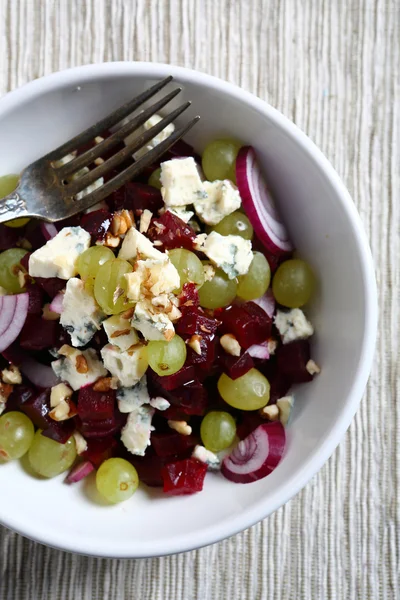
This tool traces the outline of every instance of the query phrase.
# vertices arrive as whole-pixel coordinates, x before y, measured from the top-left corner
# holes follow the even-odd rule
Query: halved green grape
[[[18,267],[21,260],[27,251],[19,248],[12,248],[5,251],[0,254],[0,286],[4,288],[8,292],[13,293],[20,293],[23,289],[20,284],[18,276]]]
[[[247,240],[251,240],[253,236],[253,228],[247,216],[240,211],[236,211],[225,217],[215,226],[211,229],[222,235],[236,235],[241,237]]]
[[[79,255],[76,263],[76,267],[81,279],[88,282],[88,287],[93,288],[95,278],[100,267],[109,260],[113,260],[115,257],[113,253],[109,248],[102,246],[94,246],[89,248]]]
[[[203,285],[204,281],[204,271],[202,263],[198,257],[191,251],[184,249],[173,249],[169,251],[169,258],[178,271],[180,277],[181,285],[182,286],[173,292],[178,293],[181,291],[184,284],[190,282],[194,283],[199,287]]]
[[[214,141],[207,145],[203,153],[202,160],[202,167],[206,178],[210,181],[228,179],[236,183],[235,166],[236,158],[241,145],[238,141],[231,139],[220,139]]]
[[[138,475],[134,466],[126,460],[121,458],[111,458],[104,461],[99,468],[96,475],[96,486],[99,493],[109,502],[115,504],[128,500],[134,493],[138,487],[139,481]]]
[[[263,254],[259,252],[253,252],[253,258],[248,273],[245,275],[238,277],[238,282],[237,295],[244,300],[254,300],[261,297],[267,290],[270,284],[271,274],[269,263]]]
[[[213,452],[218,452],[227,448],[233,443],[236,433],[236,426],[235,419],[228,413],[224,411],[211,411],[203,418],[200,429],[200,433],[202,441],[205,447]]]
[[[149,366],[160,376],[172,375],[181,369],[185,363],[187,352],[186,345],[182,338],[175,334],[173,338],[169,341],[150,341],[147,346]]]
[[[272,286],[273,295],[278,303],[289,308],[297,308],[302,306],[310,300],[315,288],[315,275],[309,264],[300,259],[291,259],[282,263],[277,270],[274,276]]]
[[[162,185],[161,184],[160,178],[161,172],[161,168],[156,168],[151,174],[148,180],[148,184],[158,189],[161,189]]]
[[[64,472],[70,468],[74,462],[76,457],[76,449],[75,440],[73,435],[64,445],[42,435],[42,431],[38,430],[35,435],[28,454],[30,464],[34,472],[42,477],[51,478],[56,476]]]
[[[270,396],[270,386],[269,382],[261,372],[254,368],[252,368],[244,375],[233,380],[223,373],[220,377],[218,383],[218,390],[221,396],[226,403],[235,408],[248,411],[260,409],[268,404]]]
[[[132,272],[132,267],[129,262],[119,259],[109,260],[100,266],[95,277],[94,291],[95,299],[106,314],[117,314],[134,306],[134,303],[130,302],[126,296],[127,284],[124,274]]]
[[[215,268],[215,274],[212,280],[205,282],[199,290],[199,299],[201,307],[212,309],[228,306],[235,298],[237,290],[237,279],[229,279],[222,269]],[[209,264],[205,260],[203,264]]]
[[[7,461],[21,458],[24,454],[28,451],[34,437],[34,427],[31,421],[25,414],[16,411],[12,411],[0,417],[0,461],[3,460]]]
[[[17,175],[11,174],[0,177],[0,199],[11,193],[17,186],[19,181],[19,176]],[[22,227],[29,222],[30,218],[17,218],[19,219],[14,219],[5,223],[6,226],[15,228]]]

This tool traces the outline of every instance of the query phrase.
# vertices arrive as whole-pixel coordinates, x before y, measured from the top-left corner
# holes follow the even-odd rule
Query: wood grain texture
[[[41,546],[0,528],[0,600],[78,599],[203,600],[228,600],[399,599],[400,507],[399,287],[400,283],[399,211],[400,3],[394,0],[0,0],[0,94],[55,70],[86,63],[119,60],[152,60],[192,67],[229,80],[267,100],[304,130],[330,159],[352,194],[368,233],[376,265],[380,311],[379,337],[373,372],[363,402],[345,438],[323,469],[297,497],[262,523],[227,541],[198,551],[161,559],[133,561],[103,560],[74,556]]]

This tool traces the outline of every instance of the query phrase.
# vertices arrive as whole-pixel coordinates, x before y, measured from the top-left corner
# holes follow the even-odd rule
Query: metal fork
[[[136,110],[174,79],[170,76],[145,91],[81,133],[25,168],[22,172],[18,187],[10,194],[0,200],[0,223],[20,217],[36,217],[48,222],[55,222],[72,216],[90,207],[108,196],[114,191],[142,172],[144,168],[156,162],[174,143],[180,139],[196,124],[200,117],[198,115],[185,125],[176,129],[171,135],[131,165],[95,190],[88,193],[77,201],[76,196],[97,180],[110,172],[144,146],[187,109],[191,103],[184,103],[156,124],[98,166],[77,178],[72,178],[77,172],[93,163],[95,159],[105,155],[116,145],[137,129],[180,93],[182,88],[177,88],[141,112],[106,139],[72,160],[62,165],[56,163],[63,158],[94,139],[105,131],[113,127]]]

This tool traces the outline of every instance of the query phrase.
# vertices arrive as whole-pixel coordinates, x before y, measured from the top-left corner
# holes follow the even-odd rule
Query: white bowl
[[[286,455],[276,470],[266,478],[248,485],[233,484],[219,475],[207,474],[203,492],[189,497],[164,497],[159,490],[141,489],[127,502],[114,507],[99,505],[92,496],[88,484],[62,485],[63,477],[46,481],[33,478],[17,463],[0,467],[0,520],[2,524],[30,538],[66,550],[105,557],[148,557],[185,551],[216,542],[256,523],[284,504],[311,479],[333,452],[351,422],[365,387],[372,361],[377,325],[376,287],[370,251],[359,217],[349,194],[330,164],[312,142],[292,123],[266,103],[234,86],[205,74],[167,65],[125,62],[84,66],[36,80],[9,94],[0,100],[0,174],[15,173],[156,81],[170,74],[183,88],[178,101],[193,100],[191,114],[201,114],[201,120],[189,137],[200,152],[208,141],[221,135],[234,137],[254,146],[273,189],[296,246],[317,271],[321,291],[310,315],[316,329],[313,357],[322,367],[322,373],[311,384],[300,386],[297,392],[294,413],[289,429]]]

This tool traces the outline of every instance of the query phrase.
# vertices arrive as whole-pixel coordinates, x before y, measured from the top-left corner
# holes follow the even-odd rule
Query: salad
[[[94,471],[98,492],[112,504],[126,500],[134,493],[140,481],[148,486],[161,486],[168,495],[189,494],[201,491],[208,469],[236,483],[250,483],[268,475],[278,464],[285,450],[285,430],[293,405],[292,385],[311,381],[320,370],[310,355],[309,339],[315,330],[302,310],[313,294],[316,279],[310,266],[296,255],[260,170],[254,148],[226,138],[210,142],[200,157],[187,142],[178,141],[159,163],[85,213],[53,225],[24,218],[0,227],[0,463],[27,456],[31,469],[40,477],[51,478],[68,471],[66,482],[76,483]],[[0,178],[2,197],[17,185],[18,176]],[[171,124],[148,147],[153,147],[173,132]],[[158,115],[143,126],[151,128]]]

